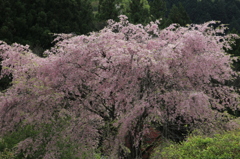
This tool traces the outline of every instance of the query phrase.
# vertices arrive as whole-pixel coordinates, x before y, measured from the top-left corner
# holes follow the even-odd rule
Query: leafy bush
[[[57,130],[53,129],[52,127],[57,126],[52,124],[42,124],[42,129],[40,130],[37,129],[36,126],[29,125],[20,127],[13,132],[5,135],[0,139],[0,159],[20,159],[24,158],[28,159],[35,158],[52,158],[54,154],[54,156],[58,156],[62,159],[78,159],[77,155],[81,154],[81,158],[85,159],[94,158],[98,159],[100,156],[99,154],[95,153],[91,150],[89,150],[86,146],[78,145],[71,141],[70,137],[66,136],[60,134],[60,129],[64,129],[63,127],[65,123],[60,123]],[[56,153],[47,152],[52,143],[56,146],[54,150],[58,152]],[[75,150],[80,147],[82,149]],[[41,141],[37,138],[42,138]]]
[[[186,141],[180,144],[171,144],[170,146],[163,148],[161,152],[159,150],[154,153],[152,157],[155,158],[164,158],[185,159],[193,159],[191,158],[198,159],[236,159],[240,158],[240,129],[232,131],[228,132],[226,132],[223,134],[218,134],[211,138],[209,137],[197,136],[193,136],[189,137]]]
[[[38,132],[33,129],[33,126],[27,125],[11,133],[5,135],[1,138],[0,139],[0,158],[4,158],[8,159],[12,158],[16,158],[16,154],[15,153],[14,148],[16,148],[17,144],[23,140],[30,138],[37,135]],[[23,154],[18,154],[21,155]]]

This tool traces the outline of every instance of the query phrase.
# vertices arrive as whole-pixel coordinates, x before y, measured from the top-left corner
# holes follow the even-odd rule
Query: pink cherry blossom
[[[12,131],[19,125],[35,125],[35,129],[41,132],[34,138],[28,138],[18,144],[18,149],[23,151],[26,155],[33,156],[41,144],[46,144],[46,149],[43,158],[59,158],[59,148],[56,144],[61,141],[67,141],[76,145],[74,150],[76,158],[80,156],[83,151],[93,151],[99,148],[102,154],[116,158],[121,158],[127,155],[133,158],[141,156],[144,136],[149,133],[147,126],[166,127],[170,125],[188,125],[193,128],[199,126],[204,122],[205,126],[221,119],[224,110],[229,109],[234,110],[239,109],[238,94],[234,93],[234,89],[224,83],[233,79],[236,73],[231,69],[232,59],[223,49],[230,49],[231,39],[237,37],[233,35],[225,35],[219,36],[218,33],[223,33],[224,26],[215,29],[210,26],[214,21],[199,25],[192,25],[184,28],[174,24],[162,30],[158,28],[159,21],[153,22],[146,26],[130,24],[125,16],[121,14],[119,23],[109,19],[109,25],[99,32],[94,32],[87,36],[85,35],[77,36],[61,34],[56,38],[57,42],[55,46],[49,50],[45,51],[46,57],[40,58],[33,54],[29,47],[17,44],[9,45],[3,42],[0,43],[0,57],[3,59],[1,77],[11,74],[13,77],[12,86],[0,95],[0,136]],[[129,137],[133,146],[130,149],[130,153],[126,152],[125,137]],[[47,138],[45,134],[48,128],[51,132]],[[28,152],[31,146],[33,151]],[[48,123],[51,127],[47,128]]]

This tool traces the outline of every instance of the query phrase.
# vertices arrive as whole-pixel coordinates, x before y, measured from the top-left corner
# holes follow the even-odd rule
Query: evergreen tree
[[[188,2],[190,1],[188,1],[184,3],[184,7],[186,8],[186,12],[187,11],[189,16],[193,23],[201,23],[206,22],[212,20],[210,12],[212,7],[212,2],[209,0],[194,1],[196,0],[192,1]]]
[[[189,16],[184,8],[180,2],[177,7],[175,4],[173,5],[168,16],[168,22],[167,22],[169,26],[172,23],[177,23],[181,25],[181,26],[185,26],[187,24],[191,23],[190,17]]]
[[[225,8],[226,4],[224,0],[215,0],[212,6],[211,13],[210,12],[212,20],[218,20],[225,24],[229,22],[229,20],[228,20]]]
[[[14,29],[14,25],[12,17],[15,17],[15,15],[13,15],[13,10],[11,8],[11,2],[9,1],[1,0],[0,3],[0,38],[8,43],[10,43],[13,39]]]
[[[93,21],[93,15],[91,5],[89,0],[76,0],[72,1],[66,0],[58,1],[60,0],[53,0],[49,1],[43,0],[34,1],[28,0],[10,0],[6,1],[2,0],[0,2],[0,40],[4,40],[8,43],[13,43],[15,42],[23,44],[29,44],[33,48],[41,48],[41,50],[47,49],[52,46],[51,42],[53,41],[52,33],[69,33],[74,32],[77,34],[85,34],[93,30],[92,19]],[[38,51],[40,56],[42,51]]]
[[[198,4],[199,4],[197,0],[192,0],[190,1],[185,2],[187,1],[184,2],[186,3],[182,3],[184,7],[189,15],[190,19],[194,20],[192,21],[196,20],[196,19],[199,15],[200,14],[198,10],[198,6],[199,8]]]
[[[129,4],[129,14],[130,12],[129,16],[130,16],[129,18],[131,22],[135,24],[139,23],[143,24],[148,22],[150,19],[149,20],[150,14],[149,8],[150,8],[147,1],[143,0],[131,0]]]
[[[164,19],[166,15],[167,7],[166,9],[166,4],[165,0],[151,0],[153,1],[149,1],[150,9],[151,18],[153,21],[157,19],[163,18]]]
[[[116,20],[119,12],[120,7],[119,9],[118,7],[117,0],[99,0],[98,13],[98,15],[97,16],[100,21],[107,21],[105,20],[111,19]]]
[[[226,14],[229,21],[229,25],[230,23],[229,27],[230,29],[234,29],[234,28],[240,32],[240,16],[239,18],[240,12],[240,5],[238,7],[237,2],[238,1],[229,1],[226,5]],[[238,3],[240,4],[240,2]]]

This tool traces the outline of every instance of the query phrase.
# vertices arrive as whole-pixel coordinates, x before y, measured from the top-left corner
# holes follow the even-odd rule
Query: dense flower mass
[[[236,74],[231,68],[232,60],[230,56],[225,53],[225,49],[230,49],[230,45],[235,35],[224,35],[225,26],[220,26],[215,30],[213,26],[216,22],[209,22],[202,25],[191,25],[184,27],[173,24],[162,30],[158,30],[159,21],[153,22],[146,26],[132,24],[128,22],[127,17],[122,15],[119,23],[109,19],[109,25],[99,32],[94,32],[89,35],[72,36],[59,35],[58,41],[52,49],[45,51],[46,58],[41,58],[33,54],[28,47],[16,44],[10,46],[2,41],[0,47],[0,55],[3,60],[1,77],[11,74],[13,78],[13,86],[0,94],[0,136],[16,129],[21,125],[35,125],[35,129],[42,129],[35,138],[28,138],[17,145],[18,149],[30,156],[34,154],[43,142],[47,147],[41,157],[48,158],[60,156],[57,145],[58,141],[67,141],[75,144],[75,156],[79,156],[85,151],[99,148],[104,155],[127,156],[135,157],[143,155],[143,138],[151,129],[150,125],[155,127],[174,124],[194,127],[202,123],[211,125],[222,117],[225,110],[238,110],[238,94],[234,93],[234,88],[227,85],[225,81],[231,81]],[[125,136],[130,136],[132,147],[126,147],[124,141]],[[46,138],[46,125],[51,125],[50,134]],[[28,149],[32,146],[32,152]]]

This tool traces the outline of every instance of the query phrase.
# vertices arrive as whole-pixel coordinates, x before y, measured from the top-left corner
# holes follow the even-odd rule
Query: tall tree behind
[[[193,23],[201,23],[212,20],[211,14],[210,14],[212,7],[212,2],[208,0],[204,0],[200,1],[190,1],[189,3],[189,1],[185,3],[183,3],[183,5],[188,13]]]
[[[153,20],[153,21],[157,19],[164,18],[165,18],[167,9],[166,6],[166,4],[165,0],[151,0],[153,1],[149,1],[150,8],[151,20]]]
[[[215,0],[212,7],[211,12],[212,21],[213,20],[219,20],[223,23],[225,23],[229,22],[228,17],[227,19],[227,14],[225,13],[227,13],[225,9],[226,5],[225,1],[221,0]]]
[[[116,20],[118,16],[119,10],[117,7],[117,1],[115,0],[99,0],[98,13],[98,15],[97,16],[100,21],[104,20],[105,21],[109,19],[111,19]]]
[[[173,5],[168,16],[168,22],[166,22],[166,24],[167,26],[173,23],[177,23],[181,25],[181,26],[185,26],[187,24],[191,23],[191,22],[190,18],[185,9],[181,3],[179,3],[177,7],[175,4]]]
[[[226,9],[225,9],[227,13],[226,15],[227,15],[229,22],[230,26],[229,24],[230,29],[234,29],[238,30],[239,33],[240,31],[240,15],[239,17],[240,13],[240,1],[229,1],[226,5]]]
[[[149,20],[150,14],[148,7],[150,8],[147,1],[141,0],[131,0],[129,5],[130,13],[130,20],[131,22],[136,24],[139,23],[143,24],[148,22],[150,19]]]

